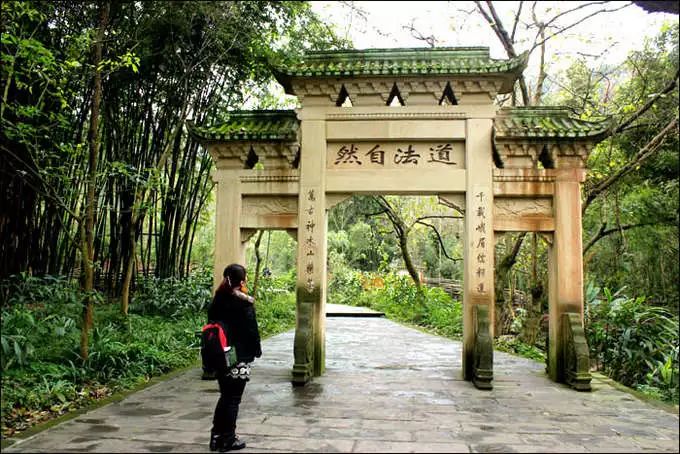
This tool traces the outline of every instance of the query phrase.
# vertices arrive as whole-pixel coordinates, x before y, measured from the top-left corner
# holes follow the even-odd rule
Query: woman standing
[[[236,366],[217,374],[220,391],[220,397],[215,408],[210,443],[210,450],[223,452],[245,448],[246,444],[238,438],[235,432],[237,415],[243,392],[250,375],[250,365],[256,357],[261,357],[261,345],[254,304],[254,299],[246,294],[246,270],[241,264],[231,264],[225,268],[223,274],[224,278],[208,308],[208,320],[222,322],[225,328],[229,346],[235,347],[238,360]]]

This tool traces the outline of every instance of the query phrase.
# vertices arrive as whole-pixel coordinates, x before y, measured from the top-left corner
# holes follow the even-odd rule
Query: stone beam
[[[392,170],[334,170],[326,172],[326,191],[330,193],[374,194],[419,195],[445,193],[466,192],[466,170],[462,169],[447,170],[431,169],[416,170],[412,169],[394,169]]]
[[[456,121],[446,120],[379,120],[367,121],[363,119],[359,120],[333,121],[327,123],[327,140],[332,141],[352,141],[358,138],[376,140],[396,140],[400,139],[411,140],[416,136],[419,141],[432,140],[442,140],[451,141],[465,139],[465,120]]]

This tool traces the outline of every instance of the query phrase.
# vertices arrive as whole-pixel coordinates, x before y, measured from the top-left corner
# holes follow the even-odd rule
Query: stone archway
[[[513,231],[541,232],[550,244],[549,277],[549,376],[556,381],[570,383],[575,389],[589,389],[588,353],[583,332],[583,289],[580,188],[585,176],[585,161],[592,146],[605,135],[607,125],[571,119],[566,110],[558,108],[498,108],[493,104],[497,94],[510,92],[526,64],[526,54],[510,60],[492,60],[486,48],[438,48],[432,49],[381,49],[308,53],[299,64],[276,69],[275,76],[289,94],[296,95],[302,107],[293,111],[233,111],[224,125],[191,126],[191,133],[207,147],[216,162],[214,179],[217,184],[216,283],[225,264],[244,261],[243,243],[253,229],[276,228],[298,233],[297,321],[294,345],[293,384],[303,384],[325,372],[326,233],[327,209],[351,194],[388,194],[437,195],[458,202],[465,209],[463,374],[479,388],[490,389],[493,380],[494,242],[499,233]],[[264,170],[251,169],[256,159],[264,164]],[[347,97],[351,99],[352,107],[341,107]],[[388,106],[396,98],[399,106]]]

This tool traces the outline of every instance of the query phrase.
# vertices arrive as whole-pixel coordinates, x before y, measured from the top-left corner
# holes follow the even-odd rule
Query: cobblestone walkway
[[[263,344],[264,355],[254,364],[252,379],[246,388],[237,430],[249,445],[243,452],[643,452],[678,452],[678,415],[657,408],[609,385],[605,380],[595,379],[591,393],[580,393],[546,379],[544,365],[496,351],[494,390],[480,391],[461,379],[461,344],[407,328],[383,318],[327,318],[327,373],[301,389],[290,385],[293,331],[268,339]],[[200,380],[200,371],[196,369],[133,394],[120,402],[105,406],[20,441],[3,452],[207,452],[208,434],[217,393],[217,382]]]

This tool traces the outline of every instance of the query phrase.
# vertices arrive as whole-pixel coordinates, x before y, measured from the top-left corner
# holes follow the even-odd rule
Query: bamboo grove
[[[268,63],[279,56],[291,42],[313,46],[333,38],[316,20],[305,3],[225,2],[165,2],[109,3],[106,24],[100,23],[102,6],[95,3],[45,3],[3,2],[2,135],[2,208],[0,228],[0,277],[21,273],[79,276],[79,222],[87,206],[88,162],[88,141],[94,133],[100,144],[97,156],[93,227],[95,286],[117,297],[135,272],[162,277],[183,277],[188,273],[193,241],[201,214],[208,205],[212,187],[210,156],[187,133],[186,120],[203,123],[206,118],[219,119],[220,113],[243,104],[248,94],[264,84],[269,76]],[[94,95],[102,96],[97,130],[89,131]],[[103,33],[99,63],[94,65],[98,29]],[[101,72],[101,94],[97,94],[92,77]]]

